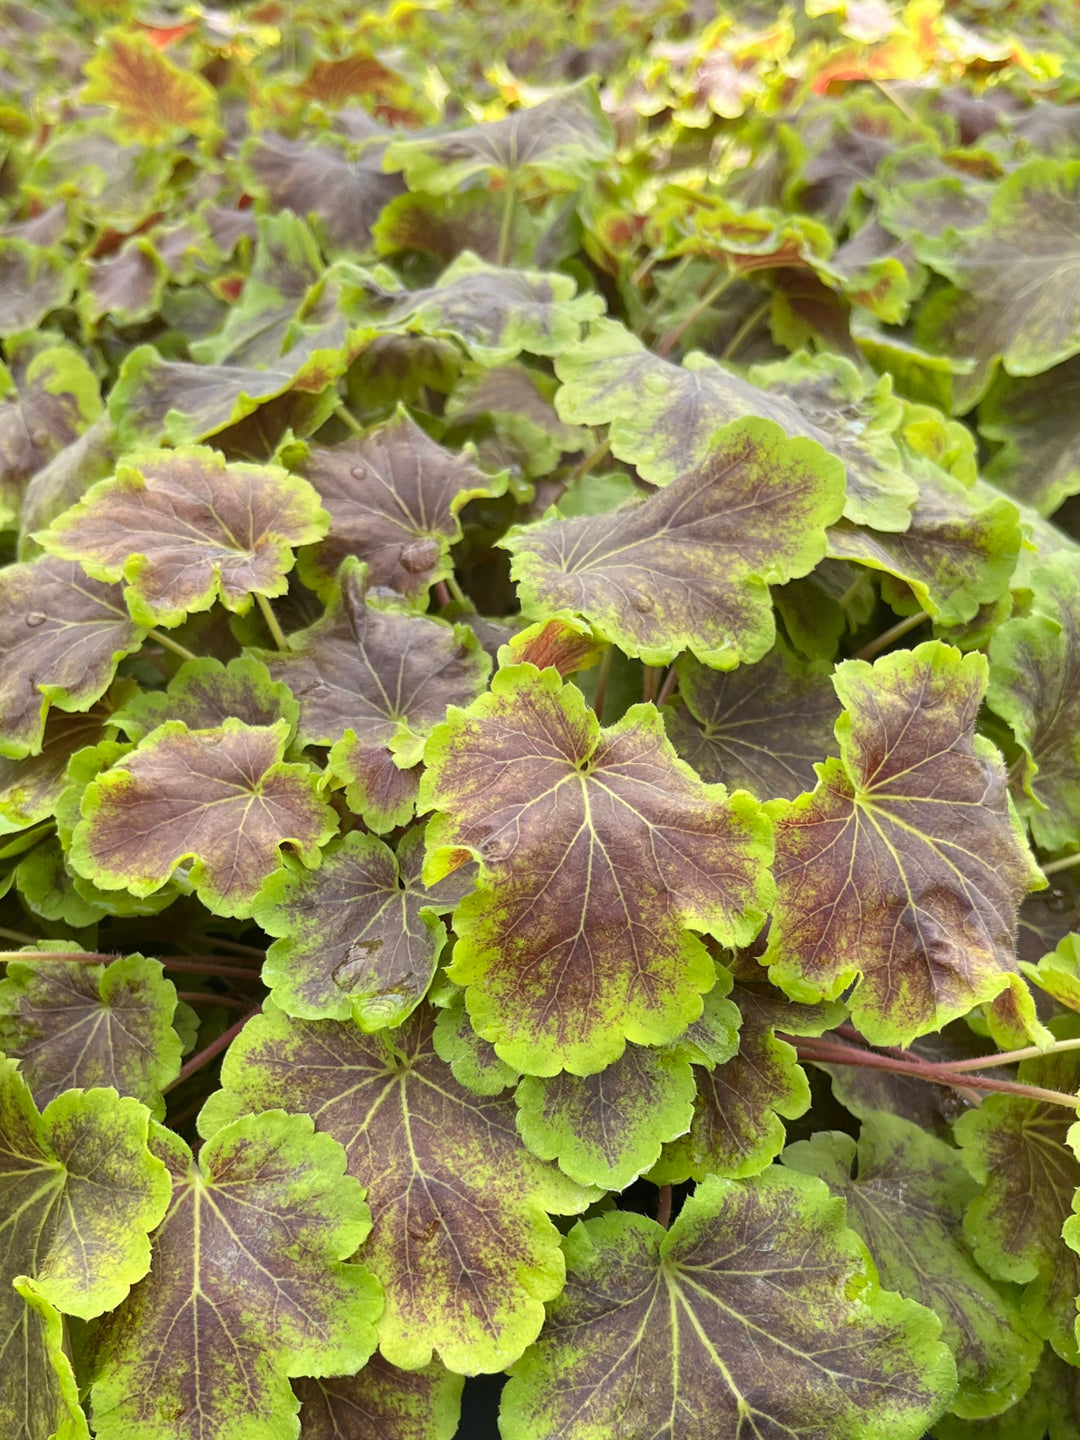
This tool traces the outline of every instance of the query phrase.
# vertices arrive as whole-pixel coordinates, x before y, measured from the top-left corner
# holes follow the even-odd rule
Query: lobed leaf
[[[813,793],[769,805],[777,826],[777,898],[767,955],[772,978],[795,999],[834,998],[860,977],[851,997],[852,1017],[873,1044],[905,1044],[1019,984],[1013,947],[1019,900],[1043,883],[1008,806],[1003,765],[994,747],[973,732],[986,681],[985,659],[931,641],[913,650],[889,654],[876,662],[846,661],[835,670],[834,683],[846,710],[835,727],[841,755],[822,764]]]

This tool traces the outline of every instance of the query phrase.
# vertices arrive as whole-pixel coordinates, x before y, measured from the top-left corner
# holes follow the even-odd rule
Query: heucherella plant
[[[1080,668],[1080,53],[1066,0],[802,0],[784,9],[664,1],[443,5],[61,3],[0,5],[0,964],[0,1433],[22,1440],[1072,1440],[1080,1433]]]

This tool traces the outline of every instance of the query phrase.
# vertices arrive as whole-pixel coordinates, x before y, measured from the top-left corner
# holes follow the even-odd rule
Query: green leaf
[[[0,527],[7,529],[18,522],[23,497],[28,481],[94,422],[101,413],[99,383],[85,357],[68,345],[48,345],[17,352],[10,389],[0,406]]]
[[[157,451],[121,463],[114,478],[96,483],[82,500],[35,537],[53,555],[80,562],[96,580],[125,581],[125,597],[133,616],[147,625],[176,625],[191,611],[207,610],[219,598],[227,608],[244,614],[251,606],[253,594],[276,597],[287,590],[286,575],[295,561],[291,548],[321,539],[330,523],[312,486],[277,466],[229,464],[209,446]]]
[[[480,1037],[472,1027],[465,1006],[464,991],[445,979],[445,974],[433,986],[431,996],[432,1003],[443,1006],[437,1017],[432,1041],[435,1052],[450,1068],[455,1080],[466,1089],[480,1096],[498,1095],[520,1078],[519,1073],[498,1057],[492,1045]],[[440,992],[442,985],[451,991],[448,1004]]]
[[[159,1119],[165,1114],[161,1090],[175,1078],[181,1065],[181,1041],[172,1024],[178,1000],[173,984],[165,979],[161,962],[133,954],[104,965],[34,961],[31,951],[25,961],[11,962],[0,985],[0,1046],[7,1055],[21,1061],[21,1072],[41,1107],[68,1089],[106,1086],[143,1102]]]
[[[445,195],[482,175],[502,178],[510,188],[529,176],[535,176],[550,190],[573,190],[587,183],[613,152],[612,128],[602,109],[593,83],[588,81],[558,93],[536,105],[512,112],[504,119],[459,130],[394,140],[387,149],[383,166],[388,170],[402,170],[410,189]]]
[[[689,1028],[675,1046],[686,1048],[695,1064],[696,1090],[693,1118],[687,1134],[668,1144],[648,1177],[658,1184],[680,1183],[690,1178],[702,1182],[710,1173],[742,1178],[761,1173],[782,1150],[787,1136],[781,1119],[800,1118],[811,1106],[810,1088],[792,1045],[777,1038],[776,1032],[816,1036],[840,1022],[844,1010],[838,1005],[803,1006],[792,1003],[772,987],[763,983],[755,961],[741,965],[728,1005],[734,1005],[739,1016],[737,1052],[716,1047],[713,996],[727,988],[721,984],[707,997],[704,1017]]]
[[[200,76],[178,68],[144,35],[137,31],[111,30],[101,37],[96,54],[84,68],[89,82],[80,93],[84,105],[105,105],[111,111],[118,136],[126,142],[151,146],[176,141],[179,131],[208,138],[218,130],[217,101],[214,89]]]
[[[187,1440],[200,1432],[227,1440],[272,1440],[296,1433],[297,1403],[286,1376],[352,1372],[365,1362],[375,1347],[374,1323],[381,1310],[380,1288],[365,1266],[344,1263],[368,1234],[371,1220],[361,1187],[346,1173],[343,1149],[326,1134],[315,1134],[312,1119],[278,1110],[235,1121],[203,1143],[197,1164],[181,1138],[159,1129],[155,1140],[173,1179],[171,1205],[155,1237],[152,1271],[95,1335],[92,1410],[98,1440]]]
[[[706,1434],[724,1440],[744,1434],[820,1434],[834,1440],[918,1440],[952,1394],[956,1377],[950,1353],[937,1341],[938,1320],[922,1307],[878,1288],[865,1247],[843,1224],[843,1208],[816,1179],[772,1168],[748,1183],[708,1177],[689,1200],[669,1232],[645,1217],[617,1212],[578,1224],[567,1239],[567,1286],[552,1306],[542,1340],[516,1367],[501,1401],[500,1428],[505,1440],[534,1440],[557,1433],[561,1440],[592,1440],[623,1431],[635,1434]]]
[[[57,249],[43,247],[15,238],[0,238],[0,336],[5,338],[37,329],[48,313],[65,305],[71,296],[73,267],[64,254]]]
[[[1017,379],[999,374],[978,411],[979,434],[1000,446],[985,469],[986,478],[995,486],[1045,515],[1052,515],[1065,500],[1080,491],[1080,429],[1076,420],[1080,394],[1080,359],[1075,358],[1040,374]]]
[[[409,773],[421,758],[424,738],[444,716],[451,701],[468,701],[484,689],[491,665],[469,628],[426,616],[402,613],[368,604],[366,567],[350,556],[344,562],[326,614],[307,629],[289,636],[289,650],[280,654],[258,652],[273,677],[288,686],[300,704],[298,739],[301,745],[331,745],[330,768],[337,780],[348,785],[347,802],[372,828],[382,832],[409,821],[415,805],[417,774]]]
[[[882,1284],[932,1309],[942,1321],[942,1337],[956,1359],[959,1387],[952,1401],[952,1412],[969,1418],[995,1415],[1009,1408],[1027,1389],[1043,1344],[1021,1322],[1016,1296],[995,1285],[975,1263],[963,1234],[964,1211],[978,1190],[953,1147],[906,1120],[879,1111],[866,1116],[857,1146],[852,1137],[835,1132],[821,1133],[784,1151],[783,1164],[823,1179],[833,1193],[846,1201],[848,1222],[868,1246]]]
[[[1021,525],[1016,507],[1003,496],[983,505],[965,486],[937,466],[910,455],[909,471],[919,479],[919,496],[912,511],[910,528],[899,534],[880,533],[842,520],[828,531],[828,550],[831,557],[850,560],[895,577],[911,588],[918,606],[944,626],[969,622],[983,606],[1007,593],[1021,544]]]
[[[429,587],[453,573],[449,547],[463,537],[458,513],[471,499],[501,495],[506,489],[506,476],[489,476],[477,468],[468,452],[456,455],[431,440],[401,407],[391,421],[330,449],[314,449],[302,468],[330,515],[329,535],[300,557],[300,575],[326,599],[332,593],[335,576],[344,557],[354,555],[368,566],[367,582],[374,590],[392,592],[419,606],[426,605]]]
[[[20,1275],[11,1282],[35,1315],[26,1315],[26,1330],[40,1333],[40,1344],[51,1371],[40,1377],[35,1375],[35,1383],[44,1382],[34,1399],[33,1407],[27,1406],[25,1417],[17,1417],[16,1424],[22,1426],[26,1420],[38,1421],[50,1431],[50,1440],[91,1440],[86,1418],[79,1402],[78,1388],[69,1351],[63,1318],[26,1277]],[[0,1389],[0,1414],[9,1409],[4,1392]],[[30,1430],[19,1428],[16,1433],[30,1435]]]
[[[458,338],[472,357],[488,366],[503,365],[525,351],[535,355],[557,356],[580,339],[582,326],[597,319],[604,311],[604,301],[593,292],[578,296],[575,282],[569,275],[497,267],[466,251],[454,260],[433,287],[405,293],[388,312],[383,325],[399,332]]]
[[[872,1044],[906,1044],[1013,986],[1021,986],[1013,951],[1017,907],[1026,892],[1043,887],[1042,876],[1025,846],[1007,802],[1005,769],[995,748],[973,731],[986,682],[986,661],[935,641],[885,656],[874,664],[848,660],[836,668],[833,681],[846,710],[835,727],[842,755],[821,765],[816,790],[791,802],[775,800],[777,900],[766,959],[774,981],[796,999],[834,998],[859,978],[850,1002],[855,1023]]]
[[[149,319],[158,313],[170,274],[168,266],[152,242],[142,235],[128,241],[115,255],[103,260],[86,264],[81,279],[78,307],[87,331],[91,333],[106,318],[117,326],[130,326]]]
[[[288,329],[309,291],[320,277],[324,268],[314,239],[304,221],[285,212],[271,217],[262,216],[257,219],[258,236],[253,261],[238,303],[228,310],[223,328],[215,335],[188,345],[192,358],[204,364],[248,366],[273,365],[282,355]]]
[[[833,727],[839,708],[828,665],[801,662],[779,639],[763,660],[728,672],[717,672],[687,657],[676,662],[680,705],[664,714],[668,735],[679,754],[707,781],[743,787],[759,799],[793,798],[815,782],[814,762],[838,752]]]
[[[317,775],[309,765],[281,761],[288,734],[287,721],[259,728],[231,718],[215,729],[190,731],[181,721],[168,721],[86,787],[69,857],[74,868],[104,890],[126,890],[147,897],[166,883],[178,865],[191,857],[190,879],[201,899],[220,916],[248,915],[262,882],[280,865],[279,846],[289,842],[305,865],[317,865],[319,849],[337,831],[336,815],[318,794]]]
[[[26,1303],[10,1284],[16,1276],[27,1276],[40,1300],[65,1313],[90,1319],[116,1306],[150,1267],[148,1232],[160,1221],[169,1200],[166,1169],[147,1150],[148,1111],[135,1100],[108,1090],[68,1090],[51,1102],[40,1116],[14,1059],[0,1062],[0,1128],[2,1156],[3,1272],[0,1276],[0,1346],[4,1352],[6,1382],[0,1388],[5,1433],[32,1439],[52,1435],[70,1409],[71,1383],[57,1364],[57,1329],[48,1311]]]
[[[77,563],[44,556],[36,561],[6,566],[0,574],[0,754],[15,758],[42,753],[46,716],[51,704],[67,712],[88,710],[107,690],[120,659],[138,649],[146,632],[131,619],[124,604],[122,588],[90,579]]]
[[[1022,1313],[1028,1325],[1072,1365],[1078,1360],[1076,1295],[1080,1294],[1080,1256],[1062,1240],[1062,1226],[1072,1213],[1072,1201],[1080,1182],[1080,1162],[1067,1142],[1072,1113],[1058,1104],[1021,1096],[990,1094],[978,1108],[960,1117],[953,1130],[965,1165],[982,1189],[969,1203],[964,1225],[978,1263],[994,1278],[1025,1285]],[[1021,1083],[1072,1093],[1080,1089],[1080,1059],[1074,1050],[1022,1062],[1016,1076]],[[1056,1038],[1073,1038],[1080,1032],[1071,1018],[1052,1023]]]
[[[325,852],[319,869],[281,868],[268,878],[254,904],[254,919],[269,935],[278,937],[267,953],[262,977],[285,1012],[303,1018],[354,1019],[364,1032],[401,1024],[426,994],[446,938],[446,925],[437,917],[452,909],[472,885],[466,867],[429,889],[421,881],[424,839],[423,826],[402,837],[396,854],[375,837],[353,830]]]
[[[512,530],[501,543],[515,555],[512,569],[526,613],[584,615],[601,636],[648,664],[665,664],[687,648],[712,667],[727,669],[760,659],[776,637],[768,586],[808,573],[825,554],[825,527],[840,516],[844,492],[842,466],[813,442],[790,438],[772,421],[746,418],[717,432],[703,461],[645,501],[606,515],[550,520]]]
[[[107,901],[102,905],[98,897],[104,895],[82,877],[76,877],[67,866],[64,851],[58,835],[41,840],[18,864],[14,872],[16,890],[23,905],[34,915],[44,920],[62,923],[77,929],[95,924],[116,910]],[[140,913],[153,913],[164,908],[176,898],[176,892],[165,891],[156,907]]]
[[[1075,211],[1080,192],[1080,162],[1039,159],[1020,165],[997,185],[985,223],[963,232],[947,231],[937,240],[926,239],[919,247],[919,256],[955,283],[960,293],[956,304],[938,306],[922,327],[922,337],[947,353],[976,358],[987,383],[999,357],[1010,376],[1037,375],[1080,351],[1080,249],[1075,226]]]
[[[1030,614],[1009,620],[999,627],[990,644],[990,682],[986,703],[1007,722],[1023,751],[1023,793],[1017,796],[1018,805],[1039,845],[1052,851],[1080,842],[1080,573],[1072,556],[1060,555],[1031,572],[1032,599]]]
[[[436,1362],[419,1370],[404,1371],[390,1365],[377,1352],[355,1377],[297,1380],[292,1387],[301,1403],[301,1440],[345,1440],[352,1436],[375,1435],[381,1440],[452,1440],[457,1431],[460,1414],[463,1378],[450,1372]]]
[[[1035,965],[1025,961],[1020,961],[1020,969],[1027,977],[1061,1004],[1070,1009],[1080,1012],[1080,934],[1072,933],[1062,937],[1053,951],[1043,956]]]
[[[64,788],[66,769],[72,754],[87,746],[92,746],[113,735],[115,724],[111,706],[106,702],[100,702],[81,714],[65,714],[53,710],[46,719],[39,754],[18,759],[0,757],[0,833],[22,829],[47,819],[53,812]]]
[[[298,704],[285,684],[273,681],[264,664],[247,654],[226,663],[208,657],[181,664],[165,691],[140,691],[113,712],[110,723],[124,731],[132,740],[138,741],[167,720],[180,720],[191,730],[213,729],[233,717],[250,726],[270,726],[281,720],[288,721],[290,736],[295,732],[299,713]]]
[[[558,1293],[565,1274],[557,1231],[545,1212],[576,1213],[594,1197],[530,1154],[518,1139],[512,1095],[482,1098],[459,1086],[431,1046],[435,1019],[427,1007],[416,1011],[397,1032],[365,1036],[350,1022],[291,1020],[269,1002],[262,1016],[250,1021],[228,1053],[223,1069],[224,1094],[210,1102],[200,1118],[201,1133],[213,1133],[224,1117],[270,1103],[319,1114],[319,1127],[345,1144],[351,1173],[366,1187],[375,1223],[364,1257],[385,1288],[386,1308],[379,1326],[379,1345],[385,1359],[410,1371],[428,1364],[434,1348],[448,1368],[465,1375],[498,1371],[520,1355],[541,1329],[545,1303]]]
[[[322,136],[319,144],[264,132],[243,147],[242,166],[248,190],[268,205],[272,215],[288,209],[312,224],[329,255],[351,258],[370,247],[372,226],[387,205],[404,190],[400,177],[382,172],[385,143],[377,140],[364,143],[353,159],[336,149]]]
[[[664,486],[702,462],[718,428],[736,419],[758,416],[776,422],[789,436],[814,440],[844,464],[847,476],[846,517],[888,531],[906,529],[917,490],[889,436],[900,418],[899,407],[887,392],[887,380],[871,390],[851,364],[836,356],[816,363],[799,356],[786,367],[757,367],[750,383],[701,353],[690,354],[682,367],[674,365],[645,350],[640,341],[615,321],[594,323],[584,344],[561,349],[555,370],[563,384],[556,398],[557,413],[566,422],[595,425],[609,423],[612,454],[636,467],[643,479]]]
[[[771,897],[769,833],[757,803],[747,794],[704,785],[675,755],[653,706],[634,706],[617,725],[603,731],[573,684],[563,685],[556,670],[523,665],[497,671],[490,692],[466,710],[452,709],[427,742],[420,806],[439,812],[429,824],[426,878],[433,883],[473,856],[480,862],[480,885],[455,911],[456,948],[449,978],[469,986],[467,1001],[474,1025],[507,1062],[526,1072],[550,1077],[565,1068],[582,1075],[604,1068],[622,1054],[625,1041],[659,1045],[672,1039],[702,1012],[700,994],[714,983],[712,964],[694,929],[730,944],[748,943],[760,926]]]
[[[657,1161],[663,1143],[688,1130],[692,1116],[695,1085],[690,1063],[674,1046],[654,1049],[631,1045],[606,1069],[583,1077],[565,1072],[547,1079],[527,1074],[517,1087],[518,1128],[527,1147],[543,1160],[557,1160],[562,1170],[578,1183],[621,1191]]]
[[[1061,1361],[1051,1349],[1044,1347],[1042,1363],[1036,1371],[1030,1387],[1020,1400],[1000,1416],[981,1421],[967,1421],[947,1416],[938,1421],[931,1433],[938,1440],[1047,1440],[1073,1440],[1076,1416],[1080,1411],[1080,1370]]]
[[[271,370],[229,365],[215,366],[163,359],[151,345],[143,345],[127,353],[108,400],[108,412],[115,426],[121,453],[167,442],[182,447],[221,433],[274,402],[274,416],[301,437],[320,427],[338,404],[337,390],[329,389],[349,365],[350,353],[343,347],[331,360],[325,348],[310,355],[300,346]]]

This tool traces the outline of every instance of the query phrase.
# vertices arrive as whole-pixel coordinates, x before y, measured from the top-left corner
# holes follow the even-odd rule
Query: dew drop
[[[37,628],[45,622],[47,617],[44,613],[33,611],[27,613],[24,618],[27,626],[31,628]]]
[[[489,838],[479,847],[482,859],[486,862],[498,862],[507,858],[514,848],[514,839],[509,835],[504,834]]]
[[[434,539],[425,539],[413,543],[402,550],[400,560],[401,567],[412,574],[420,574],[432,568],[438,558],[440,546]]]
[[[652,613],[655,608],[654,601],[642,591],[631,589],[627,594],[633,609],[639,613],[644,615]]]
[[[346,957],[331,971],[331,976],[336,986],[344,992],[350,994],[363,984],[370,974],[370,964],[373,957],[383,945],[381,937],[365,940],[357,940],[350,944]]]
[[[653,372],[645,376],[642,383],[644,388],[651,393],[659,395],[667,392],[670,387],[670,382],[667,376],[661,373]]]

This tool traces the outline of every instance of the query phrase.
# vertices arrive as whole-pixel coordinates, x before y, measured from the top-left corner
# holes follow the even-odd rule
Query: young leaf
[[[956,1387],[952,1357],[937,1339],[940,1324],[924,1307],[878,1289],[865,1247],[844,1224],[843,1208],[820,1181],[774,1167],[747,1183],[710,1177],[698,1187],[669,1232],[643,1216],[618,1212],[578,1224],[567,1239],[567,1286],[552,1306],[542,1340],[518,1363],[503,1396],[499,1427],[506,1440],[534,1440],[557,1433],[561,1440],[586,1440],[613,1433],[704,1435],[733,1440],[740,1435],[822,1434],[833,1440],[918,1440]]]
[[[306,865],[317,865],[319,848],[337,831],[336,815],[318,794],[317,775],[309,765],[281,761],[289,730],[285,720],[269,727],[253,727],[232,718],[216,729],[191,731],[180,721],[168,721],[86,788],[70,852],[73,868],[105,890],[126,890],[147,897],[166,883],[180,862],[193,857],[190,877],[201,899],[220,916],[248,915],[262,882],[280,864],[279,846],[289,842]]]
[[[951,1406],[953,1413],[967,1417],[993,1416],[1009,1408],[1026,1390],[1043,1345],[1020,1320],[1019,1307],[1012,1294],[994,1284],[976,1264],[963,1235],[963,1212],[978,1190],[952,1146],[900,1117],[878,1112],[865,1117],[857,1149],[852,1137],[836,1132],[818,1134],[785,1150],[783,1164],[819,1177],[847,1204],[848,1223],[868,1245],[882,1284],[932,1309],[942,1321],[942,1337],[956,1359],[959,1387]]]
[[[1051,851],[1075,844],[1080,837],[1080,574],[1071,556],[1055,556],[1031,574],[1033,594],[1030,613],[1001,624],[991,642],[988,706],[1007,721],[1024,752],[1024,793],[1017,800],[1038,844]]]
[[[150,145],[176,141],[178,130],[208,138],[217,128],[217,100],[213,88],[201,77],[177,67],[139,31],[112,30],[102,37],[96,53],[85,67],[88,82],[80,97],[85,105],[105,105],[112,111],[119,135],[127,143]]]
[[[326,598],[332,593],[335,577],[344,557],[354,555],[368,566],[367,582],[374,590],[389,590],[415,604],[425,605],[429,588],[452,573],[449,547],[463,536],[458,513],[472,499],[505,493],[506,476],[490,476],[479,470],[467,455],[455,455],[430,439],[401,407],[393,419],[362,436],[329,449],[314,449],[303,468],[330,515],[330,534],[300,557],[300,572],[304,581]]]
[[[160,1119],[164,1113],[161,1089],[176,1077],[181,1064],[181,1041],[172,1024],[177,1004],[176,992],[159,962],[134,954],[105,965],[36,963],[29,951],[25,961],[9,963],[5,980],[0,981],[0,1047],[10,1057],[21,1061],[21,1071],[41,1107],[68,1089],[105,1086],[144,1102]]]
[[[436,1362],[419,1370],[404,1371],[391,1365],[376,1353],[356,1376],[327,1379],[300,1379],[292,1386],[301,1403],[300,1440],[347,1440],[351,1437],[370,1436],[383,1440],[452,1440],[459,1425],[463,1380]]]
[[[825,554],[824,528],[838,518],[845,502],[842,465],[813,442],[790,438],[772,421],[746,418],[718,431],[701,463],[640,504],[606,515],[547,521],[512,530],[501,543],[515,555],[512,569],[526,613],[545,616],[560,612],[585,616],[600,635],[649,665],[665,664],[688,648],[705,663],[723,670],[760,659],[776,637],[768,586],[808,573]]]
[[[193,1440],[201,1435],[266,1440],[297,1433],[297,1406],[286,1377],[300,1374],[351,1373],[365,1362],[375,1347],[374,1323],[381,1310],[380,1287],[365,1266],[344,1263],[368,1234],[371,1219],[360,1186],[346,1173],[343,1149],[327,1135],[315,1133],[310,1117],[271,1111],[227,1125],[203,1145],[197,1164],[179,1136],[157,1128],[154,1142],[171,1175],[171,1204],[155,1237],[152,1270],[118,1310],[101,1324],[94,1341],[92,1411],[98,1440]]]
[[[1044,883],[1008,809],[1004,766],[995,748],[973,731],[988,671],[983,657],[930,641],[917,649],[889,654],[873,664],[847,660],[835,670],[834,683],[846,710],[836,725],[841,757],[824,762],[815,792],[769,805],[777,825],[777,900],[766,959],[774,981],[799,1000],[836,997],[861,975],[850,1002],[855,1023],[872,1044],[902,1044],[941,1026],[1019,981],[1012,945],[1020,899]]]
[[[91,1319],[119,1304],[151,1263],[147,1234],[160,1220],[168,1204],[168,1178],[163,1165],[147,1151],[148,1111],[135,1100],[104,1089],[65,1091],[39,1115],[15,1060],[0,1060],[0,1191],[5,1222],[0,1247],[0,1338],[5,1376],[19,1381],[0,1385],[5,1434],[32,1437],[52,1435],[64,1409],[63,1378],[55,1369],[55,1340],[47,1313],[26,1303],[10,1284],[15,1277],[26,1276],[41,1299],[62,1312]]]
[[[418,1010],[394,1033],[365,1036],[350,1022],[292,1020],[270,1003],[232,1045],[223,1068],[224,1093],[203,1109],[200,1132],[212,1135],[223,1118],[269,1103],[318,1114],[320,1128],[345,1144],[351,1173],[366,1187],[375,1223],[364,1257],[384,1286],[387,1305],[379,1326],[379,1346],[386,1360],[410,1370],[428,1364],[434,1348],[448,1368],[466,1375],[498,1371],[522,1353],[543,1324],[544,1304],[560,1291],[564,1273],[558,1233],[546,1213],[577,1213],[594,1197],[530,1154],[518,1139],[512,1096],[480,1098],[455,1082],[431,1046],[435,1018],[428,1007]]]
[[[676,366],[647,351],[639,340],[615,321],[593,323],[586,342],[561,349],[555,370],[563,384],[555,399],[558,413],[566,422],[595,425],[609,423],[612,454],[636,467],[642,478],[663,486],[702,463],[717,429],[734,420],[754,415],[774,421],[790,436],[811,439],[844,463],[847,479],[846,517],[854,522],[889,531],[906,529],[917,491],[888,432],[898,419],[872,390],[866,402],[870,414],[863,414],[858,372],[835,361],[827,374],[835,383],[796,385],[800,371],[762,369],[760,379],[769,389],[750,383],[701,354],[690,355],[683,366]],[[837,386],[854,414],[838,405]]]
[[[317,871],[282,867],[268,878],[254,904],[254,919],[269,935],[278,937],[268,952],[262,975],[282,1010],[302,1018],[354,1019],[365,1032],[401,1024],[428,991],[446,936],[446,926],[437,916],[453,908],[472,885],[467,867],[429,889],[421,881],[424,835],[422,826],[406,833],[395,854],[377,838],[353,830],[325,852]]]
[[[441,983],[452,993],[437,1017],[433,1037],[433,1046],[436,1053],[450,1068],[455,1079],[465,1088],[480,1096],[498,1095],[520,1079],[519,1073],[499,1058],[491,1044],[480,1037],[472,1027],[465,1006],[464,991],[445,979],[445,972]],[[445,997],[439,993],[441,987],[436,982],[431,995],[432,1003],[443,1005]]]
[[[1076,1011],[1080,1011],[1080,934],[1073,933],[1063,936],[1053,951],[1041,957],[1037,964],[1021,961],[1020,968],[1025,975],[1062,1005]]]
[[[8,565],[0,574],[0,656],[4,657],[0,679],[0,754],[15,758],[42,753],[46,718],[50,703],[67,712],[87,710],[106,692],[121,658],[138,649],[147,632],[130,619],[120,587],[90,579],[78,564],[49,556],[23,564]]]
[[[744,788],[761,800],[794,797],[814,784],[814,762],[838,753],[833,726],[840,710],[826,664],[802,662],[780,640],[758,663],[719,673],[687,657],[677,662],[679,706],[665,713],[667,732],[678,753],[706,780]]]
[[[210,657],[186,662],[178,669],[165,691],[140,691],[113,713],[109,722],[125,732],[133,740],[138,741],[169,719],[182,721],[190,730],[214,729],[233,717],[250,726],[271,726],[281,719],[288,722],[290,736],[295,733],[299,713],[298,704],[285,684],[273,681],[265,666],[252,656],[243,656],[224,663]]]
[[[523,665],[497,671],[491,691],[466,710],[452,709],[427,743],[420,806],[440,812],[429,824],[426,879],[437,881],[472,855],[481,863],[481,883],[454,914],[458,941],[449,978],[469,986],[468,1005],[475,1027],[510,1065],[546,1077],[567,1069],[582,1075],[601,1069],[622,1055],[626,1040],[655,1045],[671,1040],[702,1012],[700,994],[714,984],[713,964],[689,925],[728,944],[747,943],[759,929],[771,896],[769,833],[758,806],[747,794],[704,785],[675,755],[652,706],[634,706],[617,725],[603,731],[576,687],[562,684],[557,671]]]
[[[1080,1162],[1067,1142],[1072,1114],[1062,1106],[1020,1096],[989,1095],[978,1108],[960,1117],[953,1130],[965,1165],[981,1188],[967,1207],[965,1229],[979,1264],[996,1279],[1025,1284],[1022,1312],[1026,1323],[1072,1365],[1078,1360],[1076,1295],[1080,1294],[1080,1255],[1062,1240],[1062,1225],[1071,1217],[1073,1197],[1080,1184]],[[1017,1071],[1020,1082],[1070,1093],[1080,1090],[1080,1060],[1076,1051],[1058,1053],[1023,1062]],[[1056,1038],[1073,1038],[1080,1032],[1072,1019],[1054,1022]]]
[[[253,594],[273,596],[285,594],[293,547],[322,539],[330,521],[309,483],[275,466],[227,464],[219,453],[205,446],[185,449],[152,452],[120,465],[114,478],[96,483],[82,500],[36,537],[49,553],[81,563],[97,580],[125,581],[125,597],[133,616],[147,625],[178,625],[188,612],[209,609],[219,597],[228,609],[243,613],[251,606]]]

